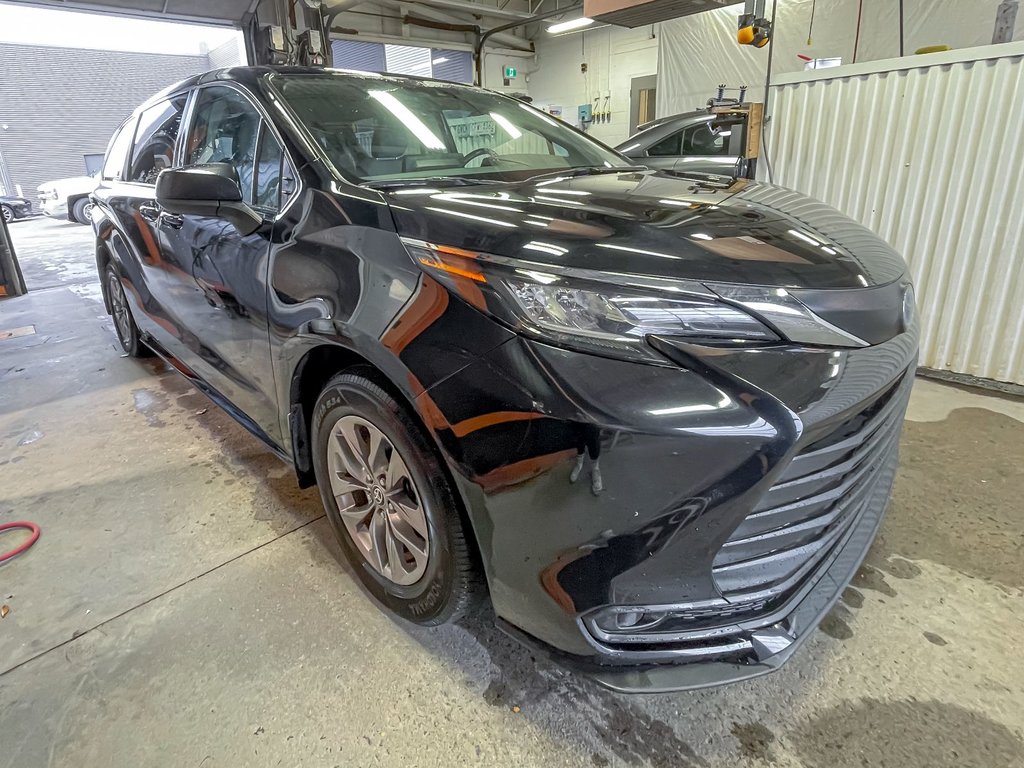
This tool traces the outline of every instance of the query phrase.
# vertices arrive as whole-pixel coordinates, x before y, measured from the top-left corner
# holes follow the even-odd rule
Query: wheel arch
[[[111,264],[114,258],[106,241],[99,237],[96,242],[95,256],[98,276],[100,281],[102,298],[105,310],[108,315],[112,314],[112,308],[111,301],[105,278],[105,273],[109,264]]]
[[[476,530],[468,511],[469,503],[461,485],[454,476],[445,458],[445,451],[414,399],[379,366],[355,350],[337,343],[325,342],[306,351],[293,370],[289,388],[289,405],[288,418],[291,443],[290,448],[298,482],[302,489],[316,484],[311,451],[311,421],[316,402],[328,381],[341,372],[357,369],[395,398],[415,420],[436,452],[442,469],[458,505],[457,510],[464,528],[469,534],[466,538],[471,551],[470,555],[482,574],[486,574]]]
[[[68,195],[66,199],[67,211],[67,216],[68,220],[73,222],[78,223],[74,216],[74,205],[83,198],[88,199],[91,193],[77,193]]]
[[[293,459],[300,487],[309,487],[315,484],[312,465],[310,437],[312,416],[315,404],[328,381],[338,374],[354,368],[363,369],[369,378],[383,388],[417,417],[422,425],[415,403],[382,369],[368,358],[351,348],[335,342],[326,342],[307,349],[293,369],[288,392],[288,421]]]

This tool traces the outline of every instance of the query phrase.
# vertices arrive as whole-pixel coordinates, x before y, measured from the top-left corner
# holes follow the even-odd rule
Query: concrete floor
[[[0,522],[24,518],[39,522],[44,534],[32,551],[0,567],[0,599],[11,611],[0,623],[0,766],[426,766],[758,766],[944,768],[1024,766],[1024,667],[1019,656],[1024,623],[1024,404],[921,380],[917,383],[903,442],[903,462],[891,511],[866,564],[838,607],[790,663],[776,675],[718,690],[646,697],[619,696],[539,659],[494,630],[487,616],[434,631],[405,626],[378,611],[341,564],[315,493],[297,490],[289,470],[208,401],[162,365],[123,359],[99,298],[87,228],[36,219],[11,226],[32,293],[0,303],[0,330],[33,325],[36,333],[0,341]],[[21,535],[6,534],[3,550]]]

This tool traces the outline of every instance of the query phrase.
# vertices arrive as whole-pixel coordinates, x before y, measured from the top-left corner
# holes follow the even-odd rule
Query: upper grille
[[[791,593],[808,578],[857,516],[898,441],[903,414],[913,376],[905,376],[823,437],[818,437],[801,450],[755,508],[736,529],[714,558],[713,575],[725,599],[742,604],[759,603]]]

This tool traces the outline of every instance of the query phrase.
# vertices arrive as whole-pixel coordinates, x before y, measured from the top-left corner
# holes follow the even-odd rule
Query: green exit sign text
[[[509,79],[517,77],[518,72],[516,68],[511,66],[504,66],[504,77]]]

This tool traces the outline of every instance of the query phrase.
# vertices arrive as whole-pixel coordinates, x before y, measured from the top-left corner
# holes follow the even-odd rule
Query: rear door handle
[[[175,229],[179,229],[182,227],[184,219],[181,215],[171,214],[164,212],[160,214],[160,226]]]
[[[139,205],[139,212],[142,217],[148,221],[155,223],[160,215],[160,208],[156,203],[150,202],[145,202]]]

